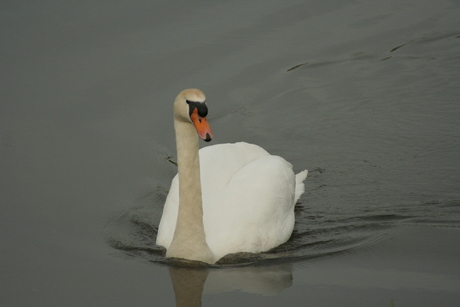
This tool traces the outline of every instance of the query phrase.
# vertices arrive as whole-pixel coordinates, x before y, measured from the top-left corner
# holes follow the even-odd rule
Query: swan
[[[255,253],[269,250],[287,241],[292,233],[295,221],[294,206],[304,191],[304,182],[309,171],[305,170],[295,175],[291,164],[279,156],[270,155],[267,151],[256,145],[243,142],[210,146],[199,149],[199,138],[209,142],[214,137],[207,119],[208,110],[204,93],[197,89],[186,89],[179,93],[174,102],[174,125],[176,138],[178,173],[173,179],[166,199],[158,229],[156,244],[166,248],[166,257],[179,258],[213,264],[225,255],[240,252],[250,252]]]

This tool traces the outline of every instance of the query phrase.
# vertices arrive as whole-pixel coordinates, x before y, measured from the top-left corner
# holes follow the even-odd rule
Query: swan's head
[[[186,89],[179,93],[179,94],[176,98],[174,105],[174,114],[175,120],[189,122],[193,124],[200,138],[208,142],[212,140],[213,134],[209,125],[207,118],[208,109],[206,103],[206,98],[203,92],[197,89]]]

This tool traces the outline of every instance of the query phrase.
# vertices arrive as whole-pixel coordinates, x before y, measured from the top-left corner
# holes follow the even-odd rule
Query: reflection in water
[[[239,290],[249,293],[264,295],[274,295],[291,286],[293,281],[291,264],[284,264],[286,265],[270,266],[251,266],[211,270],[205,288],[205,293],[216,293]]]
[[[292,282],[292,271],[290,265],[283,265],[279,266],[259,266],[241,267],[221,269],[200,267],[170,266],[169,271],[174,289],[177,306],[201,306],[202,293],[216,293],[227,292],[237,290],[255,294],[268,295],[274,295],[291,286]]]
[[[205,282],[208,275],[208,270],[205,268],[195,268],[177,267],[171,266],[169,270],[175,294],[176,306],[181,307],[185,306],[190,307],[201,306],[201,299]]]

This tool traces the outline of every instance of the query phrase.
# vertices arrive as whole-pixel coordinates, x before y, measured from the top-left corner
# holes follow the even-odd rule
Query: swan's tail
[[[303,182],[306,178],[308,173],[308,170],[304,170],[295,175],[296,177],[295,195],[294,204],[297,203],[297,202],[305,190],[305,186]]]

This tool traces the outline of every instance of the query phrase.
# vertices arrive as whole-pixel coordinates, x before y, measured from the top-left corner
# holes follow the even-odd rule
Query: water
[[[294,306],[368,303],[375,306],[402,305],[454,305],[459,302],[458,231],[460,218],[459,105],[460,38],[459,5],[453,1],[325,2],[267,1],[263,3],[115,2],[81,2],[72,5],[53,1],[37,3],[5,3],[1,11],[2,100],[0,104],[1,210],[2,273],[0,302],[4,305],[143,305],[173,306],[182,298],[202,300],[204,306],[225,305],[278,306],[287,300]],[[309,169],[305,192],[296,208],[296,225],[292,239],[272,252],[222,263],[220,269],[186,271],[172,267],[153,243],[164,199],[177,167],[167,160],[176,158],[170,106],[179,90],[195,86],[206,92],[215,143],[243,141],[255,143],[293,163],[295,170]],[[192,279],[181,286],[178,280]]]

